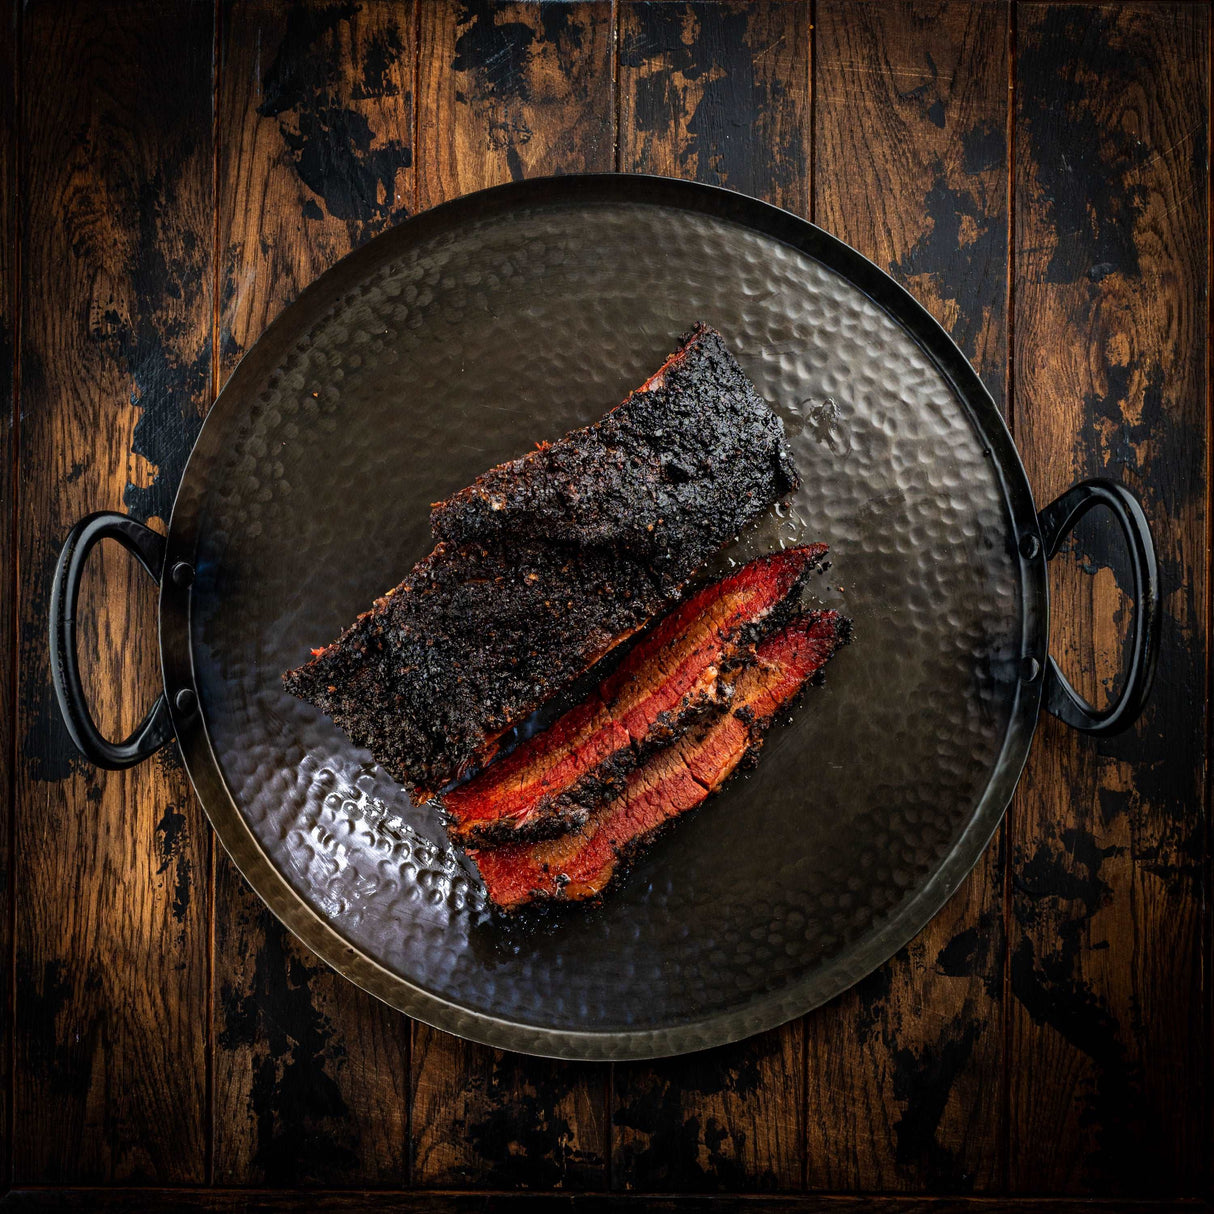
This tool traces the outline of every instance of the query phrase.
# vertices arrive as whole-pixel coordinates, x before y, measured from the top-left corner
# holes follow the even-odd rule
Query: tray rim
[[[833,958],[822,993],[806,999],[795,985],[748,1005],[675,1026],[594,1031],[537,1027],[471,1010],[408,981],[356,947],[305,901],[267,855],[227,789],[201,711],[187,714],[176,708],[177,692],[187,687],[197,694],[191,638],[191,589],[168,576],[162,578],[159,606],[159,638],[163,681],[180,751],[194,791],[225,850],[250,886],[287,929],[331,967],[378,999],[426,1024],[488,1046],[566,1060],[597,1061],[658,1058],[724,1045],[777,1026],[836,997],[898,952],[930,922],[976,864],[997,828],[1023,770],[1039,716],[1048,634],[1048,579],[1036,508],[1024,468],[1003,418],[972,366],[948,333],[907,290],[851,246],[792,212],[720,186],[643,174],[602,173],[533,178],[468,194],[406,219],[339,260],[304,289],[268,326],[241,359],[204,420],[183,474],[168,525],[166,572],[182,561],[193,565],[202,492],[210,458],[223,443],[218,434],[247,405],[246,383],[254,383],[373,266],[390,259],[393,251],[477,219],[543,204],[633,203],[689,210],[739,224],[795,248],[843,276],[906,331],[950,384],[988,445],[1012,522],[1010,539],[1021,582],[1021,660],[1037,673],[1018,682],[1001,753],[986,789],[950,852],[911,898],[858,948]]]

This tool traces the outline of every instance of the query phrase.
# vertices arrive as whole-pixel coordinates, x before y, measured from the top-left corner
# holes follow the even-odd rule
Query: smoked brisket
[[[681,338],[677,349],[649,380],[598,421],[482,474],[468,487],[432,507],[431,524],[434,538],[456,543],[507,535],[569,544],[576,547],[611,545],[648,564],[665,588],[672,590],[732,535],[800,484],[780,420],[767,406],[714,329],[700,323]]]
[[[666,616],[634,649],[588,700],[441,799],[451,836],[466,845],[489,845],[560,834],[586,821],[591,811],[621,793],[628,774],[652,749],[678,739],[695,719],[729,701],[738,672],[760,640],[783,627],[798,609],[801,590],[810,571],[821,566],[827,547],[817,544],[790,549],[755,560],[703,589]]]
[[[731,706],[701,721],[681,740],[651,755],[628,775],[622,793],[604,807],[592,812],[584,825],[557,838],[471,851],[492,903],[508,911],[537,900],[573,902],[595,897],[669,824],[713,794],[743,762],[754,757],[775,714],[790,704],[850,635],[850,622],[831,610],[803,615],[757,647],[753,663],[742,671],[736,682]]]
[[[433,511],[437,547],[406,578],[307,664],[283,676],[287,690],[317,706],[421,801],[493,756],[500,736],[669,604],[701,562],[798,483],[780,421],[760,399],[715,332],[699,325],[658,373],[605,418],[510,464],[498,466]]]
[[[619,642],[641,627],[663,603],[643,569],[609,549],[578,553],[537,544],[440,545],[398,585],[306,665],[283,676],[287,690],[317,706],[407,787],[416,801],[426,800],[470,764],[485,761],[503,732],[534,709],[554,689],[570,681]]]

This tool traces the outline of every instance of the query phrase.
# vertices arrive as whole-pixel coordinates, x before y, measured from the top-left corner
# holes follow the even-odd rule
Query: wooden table
[[[513,3],[361,0],[321,3],[10,1],[0,52],[14,87],[3,96],[0,376],[12,406],[1,476],[5,643],[0,658],[4,891],[3,1120],[11,1208],[140,1209],[525,1209],[514,1189],[588,1193],[586,1209],[647,1204],[626,1194],[768,1194],[747,1210],[848,1210],[848,1194],[883,1193],[874,1210],[1071,1209],[1081,1195],[1162,1200],[1210,1194],[1211,936],[1207,818],[1209,539],[1209,4],[801,3]],[[508,178],[614,168],[693,177],[766,198],[814,219],[903,281],[952,332],[1006,413],[1041,504],[1082,476],[1107,472],[1137,489],[1154,526],[1164,577],[1163,643],[1156,694],[1133,732],[1098,743],[1044,718],[1013,807],[985,857],[939,917],[887,965],[826,1008],[741,1045],[653,1064],[566,1065],[492,1051],[409,1022],[330,973],[278,927],[218,847],[174,754],[121,775],[90,770],[74,753],[51,699],[45,637],[50,570],[65,531],[87,511],[112,507],[163,527],[190,446],[216,391],[271,318],[339,256],[417,210]],[[130,726],[158,683],[154,590],[124,553],[106,550],[93,561],[80,612],[97,714],[112,733]],[[1119,539],[1095,517],[1053,564],[1055,650],[1089,696],[1108,695],[1131,616]],[[668,1198],[662,1209],[719,1209],[731,1201]],[[278,1191],[304,1184],[327,1193],[294,1200]]]

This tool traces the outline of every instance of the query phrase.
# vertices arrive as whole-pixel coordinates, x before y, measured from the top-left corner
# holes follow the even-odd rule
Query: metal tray
[[[530,181],[469,196],[409,220],[345,259],[305,291],[244,358],[210,413],[185,472],[166,541],[120,515],[90,516],[68,537],[52,602],[53,669],[66,719],[84,752],[108,767],[136,762],[175,734],[199,797],[233,860],[279,918],[329,964],[388,1003],[433,1025],[494,1046],[569,1058],[645,1058],[709,1047],[769,1028],[832,997],[883,962],[925,925],[971,868],[994,830],[1021,772],[1042,701],[1082,729],[1111,731],[1136,716],[1150,681],[1159,595],[1147,525],[1132,497],[1107,481],[1079,485],[1039,518],[1012,442],[986,390],[947,335],[907,293],[853,250],[798,217],[728,191],[658,178],[607,175]],[[663,839],[602,904],[559,914],[525,931],[503,930],[488,912],[473,868],[449,846],[433,808],[416,805],[326,718],[282,692],[280,674],[332,637],[429,549],[428,506],[491,465],[597,417],[646,377],[697,319],[718,327],[761,392],[783,418],[805,483],[788,510],[775,512],[721,555],[723,563],[803,539],[829,542],[834,563],[817,594],[855,619],[855,637],[791,721],[773,730],[760,764]],[[1097,714],[1071,692],[1047,654],[1047,558],[1080,513],[1098,503],[1113,508],[1129,538],[1139,590],[1129,678],[1121,703]],[[125,745],[106,743],[91,725],[75,668],[74,597],[89,548],[107,534],[132,548],[161,582],[160,631],[165,694]]]

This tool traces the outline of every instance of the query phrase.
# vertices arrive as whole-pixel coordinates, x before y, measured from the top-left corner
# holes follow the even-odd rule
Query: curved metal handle
[[[1127,541],[1134,584],[1135,611],[1125,686],[1116,702],[1099,711],[1085,701],[1068,682],[1053,657],[1049,657],[1043,690],[1044,708],[1081,732],[1107,736],[1128,729],[1140,715],[1153,681],[1159,648],[1161,587],[1155,549],[1146,517],[1135,495],[1125,486],[1107,479],[1091,479],[1073,487],[1040,512],[1038,519],[1047,559],[1056,555],[1062,541],[1089,510],[1103,505],[1113,513]]]
[[[116,744],[101,736],[90,714],[80,676],[77,656],[76,613],[78,596],[85,564],[92,548],[103,538],[112,538],[133,554],[158,584],[164,566],[166,539],[128,516],[107,512],[90,514],[73,527],[62,547],[53,579],[50,603],[50,649],[52,678],[57,702],[70,736],[83,755],[98,767],[114,770],[125,769],[143,761],[173,738],[174,731],[165,694],[161,693],[139,725],[125,741]]]

